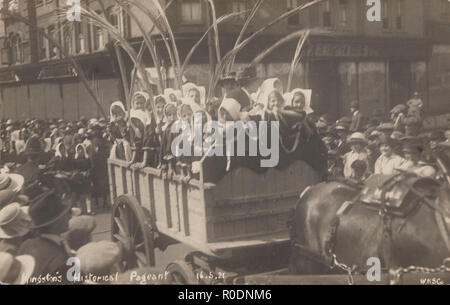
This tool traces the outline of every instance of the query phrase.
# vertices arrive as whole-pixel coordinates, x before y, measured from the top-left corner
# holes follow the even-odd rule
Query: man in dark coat
[[[64,283],[68,282],[67,275],[67,271],[70,266],[67,266],[67,260],[74,254],[61,234],[69,230],[69,221],[71,217],[71,206],[65,205],[53,191],[49,191],[37,196],[29,208],[29,214],[32,221],[32,227],[37,233],[37,237],[25,241],[19,248],[18,253],[30,255],[34,257],[36,264],[33,277],[47,280],[41,283],[53,284]],[[31,280],[31,284],[40,282]]]
[[[360,105],[358,101],[351,102],[350,109],[352,113],[352,119],[351,124],[349,129],[350,133],[358,132],[362,130],[363,123],[362,120],[363,120],[362,115],[360,111]]]
[[[39,162],[43,152],[41,142],[38,137],[34,137],[29,138],[26,144],[25,153],[27,158],[27,162],[15,170],[15,173],[22,175],[24,178],[23,193],[31,198],[35,197],[36,193],[36,190],[42,170],[39,167]]]

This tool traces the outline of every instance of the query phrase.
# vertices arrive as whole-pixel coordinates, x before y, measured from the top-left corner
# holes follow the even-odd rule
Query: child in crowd
[[[110,131],[113,141],[113,145],[111,149],[110,155],[109,159],[122,160],[127,162],[131,161],[132,154],[130,144],[126,139],[127,130],[125,121],[117,121],[111,125]]]
[[[159,159],[161,164],[161,169],[167,170],[169,177],[173,175],[175,168],[176,160],[171,148],[172,142],[176,135],[170,131],[173,125],[177,118],[177,107],[173,104],[167,104],[164,109],[164,111],[166,122],[161,138],[162,138],[161,142],[160,157]]]
[[[80,205],[84,213],[87,214],[93,215],[90,196],[91,190],[91,178],[90,180],[91,162],[85,148],[82,144],[77,144],[75,150],[75,156],[73,161],[73,165],[74,171],[72,175],[72,179],[73,202]]]

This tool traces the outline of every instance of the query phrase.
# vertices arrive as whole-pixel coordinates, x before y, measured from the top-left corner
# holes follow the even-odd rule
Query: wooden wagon
[[[167,268],[174,280],[183,283],[213,282],[222,281],[228,282],[238,275],[262,272],[286,266],[289,253],[289,235],[287,223],[301,192],[308,186],[320,181],[319,175],[304,161],[296,161],[284,169],[270,168],[263,174],[244,168],[235,169],[229,172],[216,184],[203,182],[203,169],[200,169],[200,178],[188,180],[178,175],[168,179],[161,170],[152,168],[137,169],[129,168],[124,161],[108,160],[111,197],[113,202],[112,221],[112,239],[122,243],[125,250],[124,268],[129,269],[142,266],[155,265],[154,248],[164,250],[168,245],[181,242],[197,250],[187,255],[184,261],[178,261],[170,264]],[[205,278],[198,275],[207,274]]]

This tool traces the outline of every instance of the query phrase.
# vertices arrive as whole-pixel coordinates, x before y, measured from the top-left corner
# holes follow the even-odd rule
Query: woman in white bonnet
[[[148,116],[145,111],[145,109],[147,102],[150,98],[149,94],[143,91],[138,91],[134,93],[132,100],[130,114],[130,118],[133,117],[138,117],[144,119],[144,124],[145,126],[148,122]]]
[[[116,122],[120,120],[126,120],[126,116],[127,112],[122,102],[120,101],[116,101],[112,103],[110,107],[110,121],[111,123]]]

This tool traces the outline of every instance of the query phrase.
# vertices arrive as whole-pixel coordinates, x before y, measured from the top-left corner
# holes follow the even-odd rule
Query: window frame
[[[338,6],[339,4],[338,11],[338,26],[341,28],[349,28],[350,26],[350,19],[349,5],[348,1],[339,0]],[[342,17],[345,16],[345,19]],[[344,14],[341,13],[346,13]]]
[[[16,32],[9,34],[9,57],[10,65],[19,65],[24,63],[25,62],[24,55],[24,50],[23,45],[24,43],[20,34],[21,33],[14,33]]]
[[[194,25],[200,25],[204,23],[205,21],[204,17],[205,18],[203,10],[203,5],[201,0],[182,0],[180,6],[179,17],[180,15],[180,22],[181,24]],[[189,20],[185,19],[184,18],[183,8],[188,4],[193,5],[198,5],[199,7],[199,14],[200,14],[199,18],[195,20],[191,17],[193,17],[192,11],[193,13],[192,8],[191,6],[191,16]]]
[[[94,53],[101,52],[105,49],[106,43],[106,39],[105,39],[107,34],[104,32],[102,28],[94,24],[90,24],[89,28],[91,39],[90,38],[91,44],[91,52]],[[98,10],[94,12],[100,15],[103,13],[99,10]],[[98,41],[98,45],[96,48],[96,38],[99,37]],[[96,33],[100,33],[97,36]]]
[[[330,0],[328,0],[324,2],[324,9],[322,15],[322,23],[324,27],[330,28],[333,26],[331,10],[331,5]]]
[[[450,17],[450,2],[447,0],[441,0],[441,18],[449,19]]]
[[[296,27],[300,26],[300,14],[298,11],[297,13],[292,15],[292,16],[287,19],[287,23],[288,27]],[[288,12],[300,6],[300,1],[298,0],[287,0],[286,3],[286,11]]]
[[[382,0],[381,3],[381,10],[382,28],[384,30],[388,30],[390,29],[390,25],[389,10],[388,0]]]
[[[52,49],[57,49],[56,45],[55,45],[47,39],[47,59],[51,60],[52,59],[56,59],[58,56],[58,50],[56,50],[54,55],[53,56],[51,55]],[[52,39],[56,40],[58,39],[58,35],[57,26],[53,24],[49,25],[48,25],[46,29],[47,33],[48,36],[54,38]],[[54,33],[50,34],[50,28],[53,28]],[[53,48],[50,47],[53,45]]]
[[[404,9],[404,0],[397,0],[396,5],[396,30],[403,30],[404,28],[404,13],[403,15]]]

